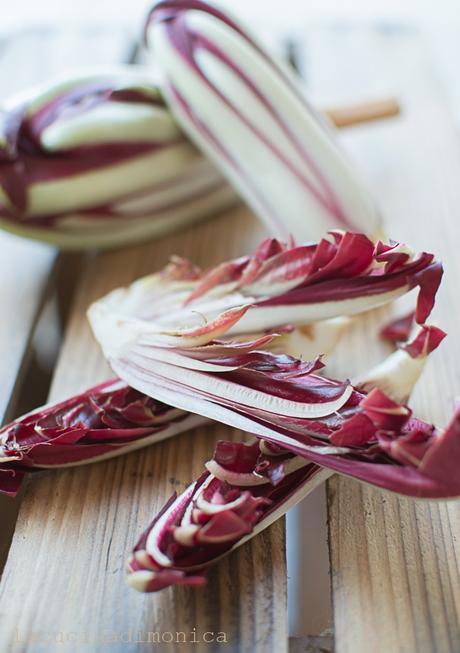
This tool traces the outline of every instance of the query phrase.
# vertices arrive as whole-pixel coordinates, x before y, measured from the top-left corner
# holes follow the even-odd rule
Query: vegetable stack
[[[337,144],[331,126],[309,106],[294,76],[270,56],[247,30],[227,15],[199,0],[165,0],[152,9],[145,36],[164,77],[154,84],[146,70],[90,76],[51,86],[27,101],[18,102],[5,113],[0,150],[0,217],[12,230],[67,246],[112,246],[158,234],[221,209],[235,200],[233,188],[247,201],[276,237],[267,237],[254,252],[204,270],[176,255],[164,269],[108,294],[89,307],[88,315],[93,332],[117,377],[62,402],[37,409],[0,429],[0,491],[15,495],[26,473],[94,462],[146,446],[212,420],[250,434],[246,442],[220,440],[201,475],[178,496],[174,494],[140,537],[128,562],[128,583],[139,591],[153,592],[175,584],[202,585],[208,566],[261,531],[335,472],[414,498],[460,497],[460,412],[458,407],[444,430],[415,416],[407,403],[428,359],[447,334],[428,323],[444,270],[434,254],[380,238],[380,214]],[[352,380],[331,378],[324,363],[353,318],[413,292],[415,311],[383,329],[382,336],[399,344],[386,360]]]

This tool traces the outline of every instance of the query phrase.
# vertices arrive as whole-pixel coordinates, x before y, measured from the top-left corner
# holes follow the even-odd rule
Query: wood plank
[[[212,571],[206,588],[197,590],[178,587],[155,595],[141,595],[126,587],[124,581],[124,560],[141,531],[174,489],[181,490],[201,471],[203,462],[208,459],[216,439],[230,436],[230,429],[218,425],[196,430],[150,448],[101,464],[59,473],[48,473],[30,481],[21,509],[1,589],[4,608],[0,628],[5,642],[14,642],[19,624],[21,638],[26,639],[38,632],[89,632],[99,638],[108,632],[118,636],[130,629],[135,633],[153,631],[166,634],[196,629],[197,637],[208,631],[225,633],[231,651],[284,653],[287,648],[286,615],[286,591],[284,519],[225,559]],[[172,252],[191,257],[201,264],[210,265],[230,256],[249,252],[261,236],[261,228],[246,209],[241,209],[156,243],[99,256],[87,267],[74,308],[53,383],[51,397],[57,400],[107,376],[109,372],[90,333],[85,316],[87,304],[112,288],[152,271],[164,264]],[[35,644],[34,652],[63,650],[58,643]],[[221,650],[220,645],[192,644],[194,651]],[[110,651],[125,651],[125,643],[107,646]],[[130,651],[145,650],[145,645],[132,642]],[[172,646],[172,650],[188,650],[182,646]],[[106,650],[102,643],[98,651]]]
[[[438,82],[419,36],[409,31],[391,30],[369,31],[349,28],[342,33],[337,29],[327,64],[323,58],[322,73],[332,87],[336,78],[353,79],[350,92],[356,97],[367,87],[359,87],[363,80],[372,77],[369,87],[380,92],[389,89],[401,99],[404,113],[401,119],[370,128],[360,128],[345,138],[361,165],[380,202],[390,234],[395,238],[405,240],[417,248],[426,248],[437,253],[444,261],[446,273],[435,313],[436,321],[451,335],[432,359],[414,395],[412,404],[417,414],[442,426],[451,414],[453,399],[460,391],[460,358],[458,294],[460,231],[456,222],[460,201],[460,153],[458,136],[446,103],[444,90]],[[455,652],[460,650],[460,568],[456,544],[460,535],[460,502],[423,502],[400,498],[337,476],[329,482],[329,532],[336,653],[399,652]],[[338,352],[334,368],[337,374],[345,374],[357,368],[363,370],[386,352],[383,346],[369,348],[367,340],[385,316],[380,312],[359,323]],[[326,98],[337,102],[346,99],[345,94]]]
[[[51,248],[28,242],[6,234],[0,234],[0,277],[2,281],[0,288],[0,304],[3,310],[3,316],[0,323],[0,424],[7,422],[13,417],[18,396],[25,378],[25,373],[30,353],[30,347],[33,331],[48,288],[55,259],[55,255]],[[0,531],[0,572],[3,565],[11,538],[19,506],[20,497],[13,500],[4,496],[0,496],[0,511],[2,518],[2,527]]]
[[[0,234],[0,277],[2,281],[0,288],[0,303],[4,315],[0,321],[0,358],[2,362],[0,369],[0,423],[9,419],[13,415],[15,401],[23,380],[23,374],[33,330],[43,301],[55,260],[55,253],[52,248],[23,240],[7,234]]]

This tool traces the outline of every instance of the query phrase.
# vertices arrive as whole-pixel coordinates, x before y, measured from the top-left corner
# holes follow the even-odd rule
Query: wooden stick
[[[400,114],[400,106],[398,102],[395,98],[389,98],[380,100],[326,109],[323,111],[337,128],[343,128],[369,122],[388,118],[396,116]]]

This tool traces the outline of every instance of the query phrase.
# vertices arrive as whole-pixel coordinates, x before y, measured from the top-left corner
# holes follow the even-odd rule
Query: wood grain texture
[[[38,475],[30,481],[23,502],[1,589],[3,605],[0,628],[5,645],[15,645],[14,651],[30,650],[36,653],[65,650],[66,645],[39,639],[57,631],[83,637],[87,633],[97,640],[97,651],[145,651],[145,643],[104,643],[105,636],[148,637],[147,632],[157,632],[162,637],[160,650],[222,651],[222,646],[209,643],[168,645],[169,633],[186,632],[189,638],[195,627],[197,639],[206,632],[225,633],[229,650],[245,653],[272,651],[282,653],[287,649],[285,548],[284,521],[280,520],[257,538],[223,560],[210,574],[208,585],[203,589],[174,588],[155,595],[140,595],[126,586],[124,580],[124,561],[139,534],[173,491],[180,491],[200,473],[218,437],[241,437],[224,426],[214,426],[196,430],[150,448],[104,463],[68,471]],[[166,262],[171,252],[191,257],[200,264],[211,265],[226,257],[250,251],[261,235],[260,227],[246,209],[241,209],[153,244],[95,257],[87,267],[79,290],[53,383],[51,397],[56,400],[105,378],[110,374],[90,333],[85,314],[88,304],[112,288],[155,270]],[[28,649],[26,641],[34,635],[38,640]],[[67,650],[78,650],[73,643],[67,642]]]
[[[458,281],[460,277],[458,209],[460,205],[460,152],[458,136],[448,109],[444,90],[438,82],[420,38],[409,31],[370,31],[350,29],[347,33],[336,34],[329,67],[323,59],[323,76],[341,76],[343,61],[354,71],[355,85],[350,92],[358,94],[359,79],[375,79],[368,84],[377,93],[389,91],[400,98],[404,113],[400,119],[370,128],[360,128],[346,141],[371,184],[383,210],[388,233],[415,246],[436,252],[445,264],[445,275],[435,314],[435,321],[451,335],[432,358],[411,402],[417,414],[443,427],[451,413],[454,396],[460,395],[460,319]],[[431,652],[454,653],[460,651],[460,566],[458,552],[460,532],[460,502],[423,502],[404,499],[337,476],[329,482],[329,535],[336,653],[427,653]],[[358,322],[335,357],[334,371],[341,375],[366,368],[386,352],[384,346],[374,346],[371,352],[366,341],[389,315],[384,310]],[[346,99],[344,95],[334,98],[336,102]]]

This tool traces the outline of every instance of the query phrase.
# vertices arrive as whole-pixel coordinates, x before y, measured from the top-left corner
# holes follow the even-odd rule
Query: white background
[[[434,58],[442,75],[451,96],[453,110],[460,123],[460,0],[281,0],[220,0],[220,5],[238,14],[263,35],[275,33],[278,38],[294,35],[300,36],[304,29],[325,21],[364,21],[394,23],[408,23],[416,26],[425,33]],[[12,32],[38,26],[70,26],[74,28],[81,25],[93,27],[99,25],[121,27],[129,33],[133,39],[138,39],[146,15],[155,0],[0,0],[0,48],[2,36],[10,36]]]
[[[299,25],[299,21],[310,21],[323,18],[348,19],[364,19],[368,18],[402,19],[421,24],[431,30],[441,28],[460,31],[460,1],[454,0],[284,0],[280,4],[279,0],[221,0],[220,4],[263,27],[276,25],[281,29],[291,29]],[[152,0],[22,0],[13,2],[9,0],[1,0],[0,32],[36,24],[69,23],[74,24],[79,21],[87,21],[89,16],[93,22],[122,23],[135,31],[142,22],[143,17],[153,4]]]

